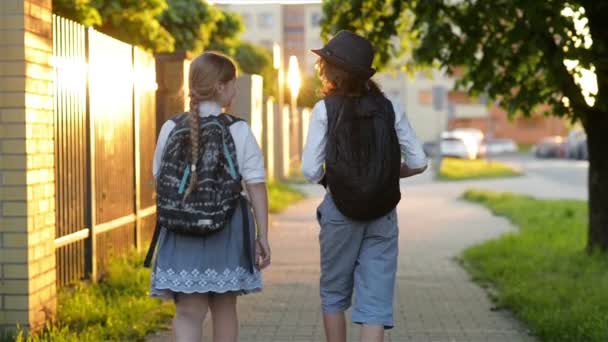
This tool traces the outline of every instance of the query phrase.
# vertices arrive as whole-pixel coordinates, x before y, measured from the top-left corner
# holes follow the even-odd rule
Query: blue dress
[[[253,256],[255,244],[255,224],[250,205],[244,200],[239,202],[228,225],[220,231],[205,237],[177,234],[161,227],[157,249],[156,257],[152,270],[150,295],[154,297],[169,299],[175,298],[175,293],[222,293],[235,292],[239,294],[244,294],[261,291],[262,287],[261,273],[253,265]],[[248,223],[245,227],[244,213],[246,213]],[[246,206],[245,211],[242,206]]]

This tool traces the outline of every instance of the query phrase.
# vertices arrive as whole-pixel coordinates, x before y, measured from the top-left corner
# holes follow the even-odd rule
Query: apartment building
[[[455,79],[438,70],[434,70],[430,74],[420,73],[412,77],[403,72],[391,72],[379,73],[374,77],[388,97],[400,105],[405,110],[421,141],[434,141],[442,131],[454,127],[476,127],[496,138],[510,138],[523,143],[535,143],[545,136],[566,133],[565,123],[559,119],[536,116],[530,119],[519,118],[511,122],[505,113],[496,105],[487,106],[484,99],[471,99],[463,93],[452,90]],[[305,0],[289,1],[239,1],[221,0],[214,3],[228,11],[239,13],[243,18],[246,29],[242,36],[243,40],[272,49],[273,42],[282,45],[285,67],[289,56],[295,55],[298,59],[302,72],[306,75],[313,75],[317,56],[309,51],[322,46],[320,22],[322,18],[321,2],[313,3]]]
[[[313,48],[321,47],[323,43],[320,37],[320,22],[322,11],[320,3],[298,4],[283,4],[276,2],[268,2],[251,4],[241,1],[237,3],[229,1],[218,1],[214,3],[227,11],[239,13],[243,19],[245,30],[242,35],[243,40],[271,49],[274,43],[278,43],[282,47],[285,66],[290,55],[295,55],[298,59],[302,72],[311,76],[314,72],[315,56],[308,51]]]

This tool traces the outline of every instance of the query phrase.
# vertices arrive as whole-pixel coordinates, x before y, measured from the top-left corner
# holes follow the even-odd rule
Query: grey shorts
[[[331,314],[346,311],[351,305],[351,299],[354,290],[354,300],[352,319],[354,323],[376,325],[384,325],[387,330],[393,327],[393,303],[398,251],[398,224],[395,210],[383,217],[370,222],[359,222],[351,220],[340,213],[333,202],[331,195],[327,194],[317,210],[317,218],[321,227],[319,238],[321,255],[321,268],[320,291],[323,312]]]

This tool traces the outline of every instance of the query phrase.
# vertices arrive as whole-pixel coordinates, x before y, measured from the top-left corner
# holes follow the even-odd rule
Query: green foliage
[[[507,165],[496,161],[478,160],[466,160],[454,158],[443,158],[439,175],[440,179],[447,180],[463,180],[474,179],[497,178],[512,177],[521,175],[521,173]]]
[[[298,106],[311,108],[322,98],[319,91],[321,88],[321,82],[317,75],[313,76],[307,76],[302,79],[302,85],[299,93],[298,100]]]
[[[104,33],[131,44],[136,45],[153,52],[171,52],[175,50],[185,50],[197,54],[206,49],[211,49],[224,52],[229,55],[233,56],[238,43],[239,36],[243,29],[243,24],[238,14],[224,12],[202,0],[55,0],[53,6],[54,13],[88,26],[92,26]]]
[[[268,183],[269,209],[270,213],[279,213],[285,210],[288,206],[301,200],[305,198],[305,195],[286,184],[272,181]]]
[[[115,258],[109,263],[107,271],[102,280],[97,284],[80,283],[71,288],[63,289],[59,292],[57,319],[55,323],[48,323],[39,335],[24,337],[23,331],[17,336],[16,341],[26,341],[30,342],[47,341],[130,341],[143,340],[148,333],[166,327],[166,323],[173,314],[173,307],[167,303],[161,304],[159,300],[149,297],[150,269],[142,268],[143,260],[142,255],[133,253],[126,257]]]
[[[210,44],[211,40],[210,32],[216,30],[218,21],[222,18],[222,13],[215,7],[208,5],[206,1],[198,0],[168,0],[168,9],[158,18],[161,24],[173,37],[175,41],[175,50],[190,51],[195,54],[199,54]]]
[[[158,17],[168,8],[166,0],[105,0],[94,3],[102,18],[102,24],[97,28],[102,32],[130,44],[136,45],[148,50],[155,52],[169,52],[173,51],[175,42],[173,36],[160,24]]]
[[[494,286],[498,291],[494,297],[498,307],[505,307],[514,311],[542,341],[608,341],[608,260],[605,255],[585,253],[587,214],[586,203],[581,201],[550,201],[509,194],[480,191],[468,191],[464,196],[466,200],[482,204],[498,215],[506,217],[521,229],[517,232],[505,235],[499,239],[481,244],[465,251],[463,260],[476,281]]]
[[[380,53],[376,65],[383,66],[389,62],[391,56],[398,57],[397,51],[390,48],[390,41],[405,34],[415,38],[410,45],[416,47],[410,65],[440,66],[452,74],[460,66],[462,71],[457,86],[473,95],[488,94],[490,100],[500,100],[502,106],[512,114],[519,112],[529,115],[541,105],[550,104],[552,114],[584,119],[592,110],[585,101],[577,84],[563,63],[565,59],[578,60],[583,68],[595,64],[600,90],[596,99],[595,110],[608,111],[608,97],[600,95],[607,86],[608,69],[604,66],[608,56],[608,24],[602,14],[608,10],[608,3],[604,1],[579,0],[531,1],[524,0],[504,1],[453,1],[449,0],[383,1],[381,5],[371,0],[352,2],[333,0],[324,2],[325,20],[322,24],[325,33],[345,28],[368,34]],[[593,40],[592,48],[587,49],[580,41],[585,39],[576,32],[572,18],[565,17],[560,13],[567,5],[575,11],[582,8],[588,19],[590,34]],[[415,18],[411,26],[404,25],[411,17],[412,12]],[[565,106],[562,100],[565,95],[569,98],[570,106]]]
[[[410,28],[412,23],[412,16],[406,1],[392,0],[361,0],[357,1],[325,0],[323,4],[324,17],[321,21],[323,39],[327,41],[328,37],[343,29],[352,30],[367,37],[375,47],[376,53],[374,64],[379,70],[393,63],[399,61],[398,57],[411,52],[414,41]],[[400,37],[392,41],[391,37]]]
[[[264,96],[275,96],[277,84],[275,72],[272,61],[272,53],[263,47],[247,43],[241,42],[236,45],[233,56],[239,66],[240,72],[248,74],[257,74],[263,77]]]
[[[52,4],[54,13],[60,16],[77,22],[87,26],[99,26],[103,22],[100,14],[96,7],[94,7],[90,0],[54,0]]]
[[[242,20],[238,14],[227,12],[221,12],[216,23],[216,27],[210,34],[211,40],[208,49],[222,52],[230,56],[234,56],[237,45],[239,41],[239,37],[244,28]]]
[[[248,74],[261,74],[265,67],[272,69],[272,57],[269,51],[261,47],[246,43],[241,43],[236,46],[234,57],[238,62],[241,71]]]

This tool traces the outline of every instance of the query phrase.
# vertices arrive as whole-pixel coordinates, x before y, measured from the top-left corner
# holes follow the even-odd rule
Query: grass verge
[[[149,297],[150,269],[142,268],[143,256],[134,252],[128,256],[116,258],[110,261],[106,273],[98,283],[79,283],[70,288],[61,289],[58,295],[58,304],[56,321],[48,324],[37,336],[30,335],[26,339],[22,331],[18,331],[15,341],[26,341],[30,342],[49,341],[143,341],[148,333],[167,327],[167,323],[174,312],[173,304],[167,303],[160,304],[160,300]]]
[[[466,160],[454,158],[445,158],[442,160],[439,178],[443,180],[466,180],[475,179],[496,178],[520,176],[522,174],[508,165],[496,161],[478,160]]]
[[[550,201],[509,194],[480,191],[468,191],[464,196],[466,200],[482,204],[498,215],[506,217],[520,227],[519,231],[468,249],[463,253],[463,263],[478,283],[493,286],[496,291],[494,298],[498,306],[511,309],[527,324],[534,334],[544,341],[608,341],[608,256],[598,254],[590,255],[585,252],[587,233],[587,206],[585,202],[569,200]]]
[[[305,198],[305,195],[286,184],[274,181],[270,181],[268,184],[269,206],[269,213],[279,213],[285,210],[288,206],[301,200]]]

